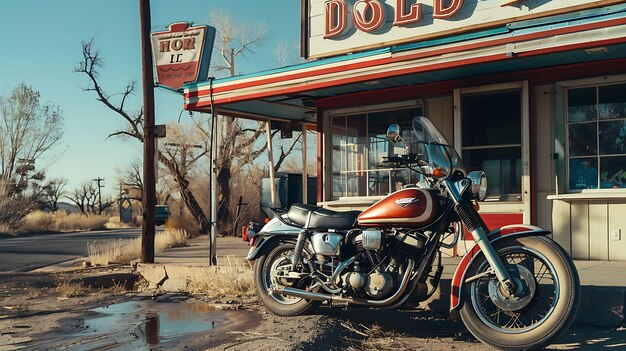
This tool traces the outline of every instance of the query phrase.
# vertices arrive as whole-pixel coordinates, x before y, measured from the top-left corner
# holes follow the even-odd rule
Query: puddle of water
[[[93,311],[102,315],[97,317],[84,320],[82,334],[96,336],[107,335],[114,338],[117,346],[127,345],[133,347],[146,346],[155,346],[179,338],[193,334],[209,331],[219,325],[225,318],[225,311],[214,311],[205,303],[185,303],[142,301],[129,301],[94,309]]]

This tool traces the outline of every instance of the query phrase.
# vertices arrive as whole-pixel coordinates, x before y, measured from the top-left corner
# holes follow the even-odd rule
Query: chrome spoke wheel
[[[478,317],[491,328],[507,334],[516,334],[528,332],[543,324],[555,309],[559,299],[560,283],[554,267],[550,262],[541,252],[525,246],[513,246],[501,250],[499,254],[516,287],[515,293],[510,294],[502,288],[494,275],[486,275],[473,282],[470,287],[472,305]],[[476,270],[479,274],[489,268],[486,261]]]

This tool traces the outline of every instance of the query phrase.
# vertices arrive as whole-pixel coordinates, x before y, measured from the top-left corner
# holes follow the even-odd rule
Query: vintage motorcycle
[[[426,117],[415,117],[412,122],[417,153],[389,157],[388,161],[403,165],[422,175],[423,179],[385,197],[364,211],[337,212],[306,204],[295,204],[288,210],[276,210],[276,217],[263,226],[250,225],[251,247],[247,259],[255,262],[254,280],[259,300],[273,313],[280,316],[292,316],[306,313],[323,303],[333,306],[358,305],[389,309],[395,309],[427,300],[436,291],[442,274],[441,249],[455,247],[463,228],[471,233],[475,244],[462,258],[453,276],[450,300],[450,313],[453,318],[460,318],[476,338],[492,347],[509,350],[532,350],[547,345],[567,329],[575,317],[579,305],[580,291],[578,274],[568,254],[547,236],[549,231],[530,225],[511,225],[490,231],[475,209],[486,193],[486,178],[483,172],[465,172],[460,157],[431,122]],[[398,125],[391,125],[386,134],[391,143],[404,143],[405,150],[409,148]]]

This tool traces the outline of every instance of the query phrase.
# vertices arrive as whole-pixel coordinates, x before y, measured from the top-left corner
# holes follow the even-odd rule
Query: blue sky
[[[141,108],[141,81],[139,0],[109,0],[105,1],[65,0],[50,1],[36,0],[0,1],[0,27],[3,33],[0,52],[0,96],[7,96],[22,81],[40,92],[43,103],[49,101],[61,107],[65,120],[65,135],[56,151],[58,157],[39,160],[36,167],[45,167],[49,178],[65,177],[70,181],[66,190],[97,177],[105,177],[106,195],[116,195],[116,175],[132,160],[142,156],[142,144],[117,138],[106,139],[108,135],[123,126],[122,120],[97,101],[93,93],[83,92],[81,88],[87,85],[86,76],[73,72],[73,68],[82,59],[81,42],[94,38],[96,47],[101,51],[105,66],[101,70],[101,83],[108,94],[120,92],[129,81],[136,79],[138,90],[130,105],[133,110]],[[256,51],[256,56],[249,56],[238,62],[238,72],[248,73],[275,67],[276,61],[273,52],[280,40],[294,46],[293,59],[299,54],[296,50],[300,33],[300,2],[292,0],[264,0],[260,1],[238,0],[151,0],[152,26],[154,31],[162,30],[172,22],[185,21],[208,25],[209,9],[227,9],[236,21],[264,21],[269,27],[269,38]],[[160,124],[177,120],[184,104],[181,96],[156,88],[156,121]],[[214,54],[213,63],[218,59]]]

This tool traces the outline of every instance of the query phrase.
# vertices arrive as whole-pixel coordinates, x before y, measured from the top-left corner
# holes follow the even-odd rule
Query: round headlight
[[[474,197],[480,201],[484,200],[486,196],[487,190],[487,179],[486,174],[482,171],[471,171],[466,177],[471,180],[472,185],[471,186],[471,191]]]

